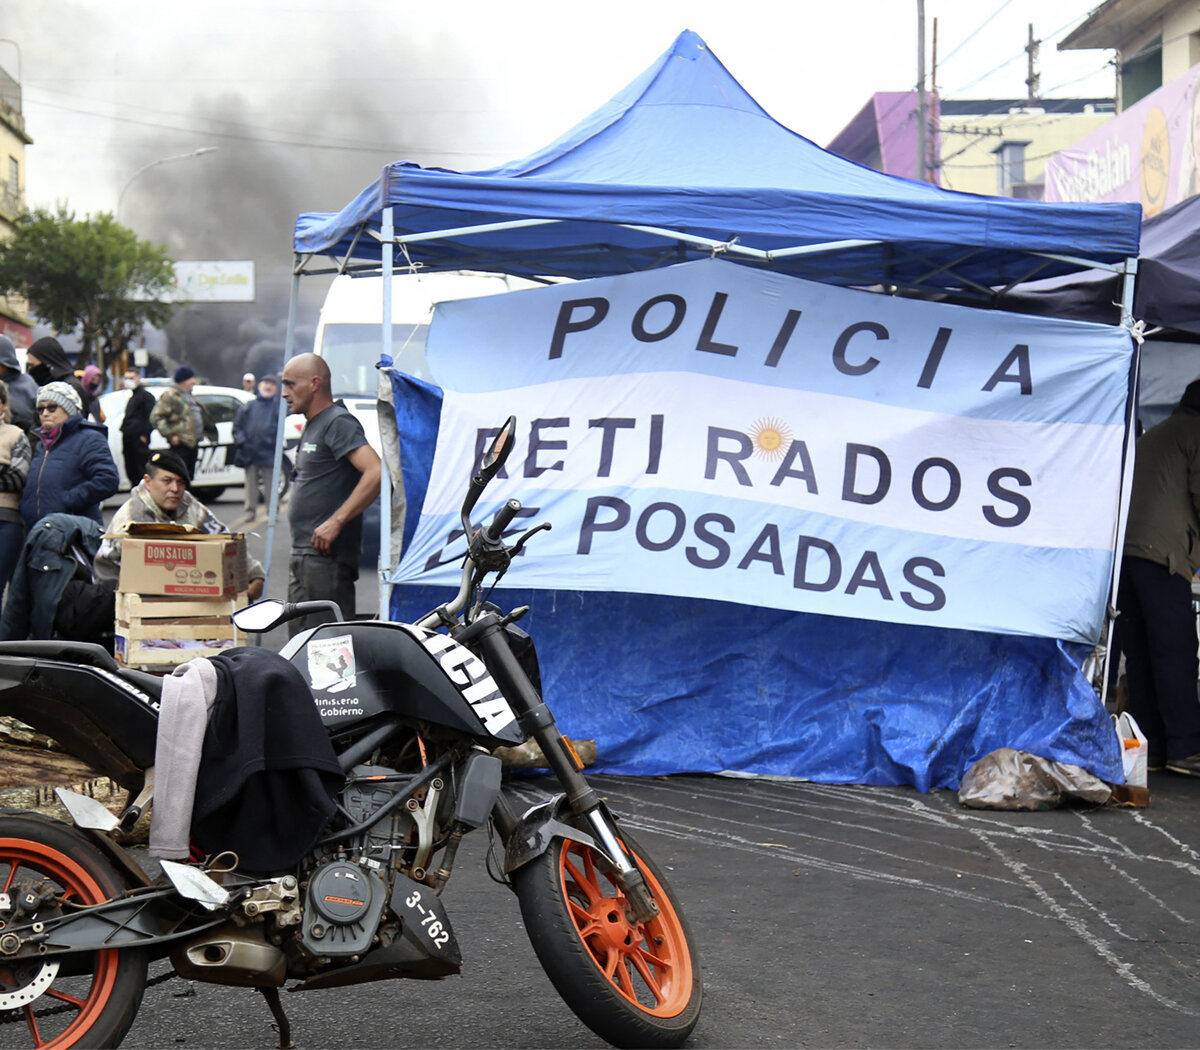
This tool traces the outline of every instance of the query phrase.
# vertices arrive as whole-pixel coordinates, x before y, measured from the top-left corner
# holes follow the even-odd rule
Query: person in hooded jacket
[[[32,432],[33,458],[20,503],[20,513],[28,528],[50,513],[64,513],[89,517],[102,525],[101,503],[119,490],[119,473],[110,451],[105,426],[83,419],[81,399],[66,381],[56,381],[39,388],[36,401],[41,425]]]
[[[101,369],[94,364],[88,364],[84,369],[80,381],[91,400],[91,406],[86,416],[99,423],[106,423],[105,413],[99,403],[99,399],[104,390],[104,375]]]
[[[74,389],[79,399],[81,407],[80,411],[85,417],[90,414],[91,397],[74,373],[65,351],[57,339],[50,337],[42,337],[34,342],[26,354],[28,373],[41,388],[55,381],[65,382]],[[35,427],[39,423],[35,419]]]
[[[278,382],[274,376],[267,375],[258,381],[255,400],[247,402],[237,411],[233,424],[233,435],[235,444],[234,464],[245,468],[244,502],[246,518],[255,516],[260,493],[264,506],[269,502],[270,482],[274,464],[280,403]]]
[[[38,383],[29,375],[21,371],[14,344],[8,337],[0,336],[0,378],[7,384],[11,417],[11,423],[28,433],[37,425],[35,402]]]

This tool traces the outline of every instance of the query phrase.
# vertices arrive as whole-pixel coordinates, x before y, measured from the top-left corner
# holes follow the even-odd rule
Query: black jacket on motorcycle
[[[261,647],[237,647],[210,658],[218,674],[218,692],[209,715],[197,780],[192,819],[192,838],[208,854],[231,849],[239,855],[242,870],[258,873],[275,873],[289,869],[310,850],[335,809],[334,797],[345,778],[304,676],[288,659]]]
[[[55,636],[54,627],[56,614],[65,589],[81,566],[71,550],[76,546],[90,563],[100,547],[102,527],[89,517],[55,512],[42,518],[29,532],[8,590],[0,623],[0,640],[50,639]],[[109,631],[113,619],[109,615]]]

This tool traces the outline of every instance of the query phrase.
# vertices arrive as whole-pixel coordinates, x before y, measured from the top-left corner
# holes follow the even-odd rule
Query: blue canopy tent
[[[396,162],[340,212],[300,214],[294,231],[294,282],[309,273],[394,273],[398,250],[406,268],[496,271],[538,278],[608,276],[720,254],[733,261],[815,280],[882,290],[945,290],[984,298],[1023,281],[1096,267],[1121,275],[1128,321],[1139,238],[1140,208],[1124,204],[1070,205],[977,197],[885,175],[835,156],[775,122],[733,78],[696,34],[686,31],[642,76],[557,141],[524,160],[469,174]],[[1107,716],[1079,669],[1085,652],[1053,640],[869,623],[697,600],[564,590],[511,593],[505,600],[532,605],[525,624],[539,642],[545,687],[568,734],[598,739],[601,769],[639,773],[734,770],[846,782],[955,786],[966,765],[1000,745],[1083,765],[1106,779],[1119,779],[1121,764]],[[417,451],[436,426],[439,392],[393,373],[398,430],[407,440],[403,476],[409,502],[418,507],[425,464]],[[445,599],[425,587],[396,587],[388,611],[397,619],[409,618]],[[391,326],[382,325],[381,351],[390,357]],[[383,280],[384,316],[390,316],[391,280]]]

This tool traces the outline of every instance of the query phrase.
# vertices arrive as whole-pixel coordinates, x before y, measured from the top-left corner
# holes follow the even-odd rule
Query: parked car
[[[244,485],[245,471],[233,464],[233,420],[241,405],[253,399],[254,395],[241,389],[196,384],[192,393],[217,431],[216,443],[205,438],[200,444],[193,487],[196,497],[206,502],[219,498],[226,488]],[[107,393],[99,399],[104,412],[110,448],[120,474],[122,489],[127,490],[131,485],[125,474],[122,440],[120,429],[130,392],[123,389]],[[165,382],[146,381],[144,386],[157,400],[171,384]],[[157,431],[151,435],[150,450],[167,448],[166,440]],[[285,490],[290,479],[291,461],[285,456],[281,492]]]

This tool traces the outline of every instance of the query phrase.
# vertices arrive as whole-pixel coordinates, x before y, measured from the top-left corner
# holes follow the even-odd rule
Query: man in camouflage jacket
[[[196,381],[195,373],[188,365],[182,365],[176,371],[174,377],[175,385],[164,390],[151,414],[151,422],[168,443],[172,449],[183,461],[188,470],[189,478],[195,475],[198,446],[204,435],[204,411],[191,393]]]

